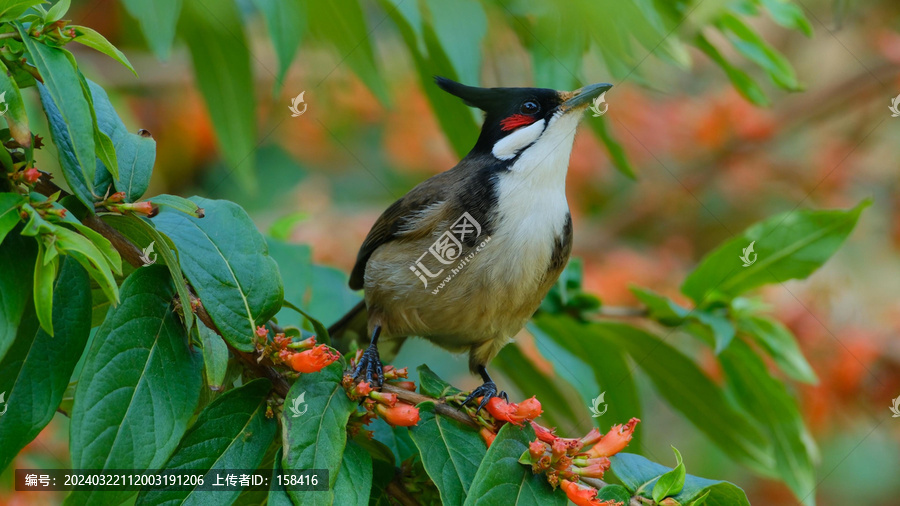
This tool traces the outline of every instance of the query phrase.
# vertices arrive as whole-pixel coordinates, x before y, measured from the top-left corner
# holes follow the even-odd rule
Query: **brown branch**
[[[440,400],[418,393],[409,391],[393,385],[386,383],[382,386],[382,391],[390,393],[396,394],[398,398],[411,404],[416,405],[422,402],[431,401],[435,403],[435,412],[445,417],[454,419],[459,422],[474,428],[479,428],[479,425],[472,420],[468,415],[454,407]]]
[[[403,506],[420,506],[421,503],[412,496],[409,493],[404,487],[395,480],[392,481],[386,486],[385,491],[388,495],[395,499]]]

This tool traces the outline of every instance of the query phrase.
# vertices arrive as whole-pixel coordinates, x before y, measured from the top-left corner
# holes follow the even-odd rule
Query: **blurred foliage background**
[[[74,0],[68,18],[101,32],[128,56],[141,78],[92,50],[74,47],[83,72],[105,87],[127,124],[148,128],[159,144],[155,174],[149,192],[227,198],[241,204],[270,236],[309,247],[272,249],[279,262],[310,254],[316,265],[308,271],[284,274],[286,298],[319,295],[303,304],[327,325],[359,299],[343,283],[362,240],[381,210],[420,181],[455,164],[477,136],[479,116],[430,84],[435,73],[480,86],[542,86],[572,89],[587,82],[608,81],[616,85],[607,95],[610,111],[602,118],[587,118],[572,154],[568,186],[575,230],[574,256],[582,258],[584,290],[600,297],[606,306],[638,306],[630,285],[646,286],[687,304],[677,287],[702,255],[748,225],[770,215],[799,208],[849,208],[867,196],[875,200],[846,245],[811,279],[767,287],[763,295],[774,317],[788,324],[819,379],[817,384],[788,384],[819,447],[816,496],[820,505],[895,505],[900,494],[900,421],[889,417],[888,405],[900,392],[900,288],[899,118],[891,118],[888,106],[900,90],[900,5],[889,0],[856,3],[843,0],[653,2],[649,0],[587,2],[401,0],[312,2],[268,0]],[[658,396],[648,379],[636,376],[642,402],[643,438],[633,452],[666,458],[670,443],[679,447],[691,474],[732,481],[746,490],[753,504],[798,504],[788,488],[735,464]],[[462,389],[477,386],[477,379],[466,374],[465,359],[412,339],[394,362],[411,370],[423,362]],[[58,417],[8,468],[55,467],[67,461],[66,418]],[[569,383],[578,382],[543,356],[531,334],[523,331],[515,346],[539,371]],[[692,355],[713,379],[723,375],[711,349],[676,331],[666,341]],[[0,504],[56,503],[59,497],[13,493],[0,487]],[[586,408],[569,426],[584,432],[593,424]],[[54,153],[42,153],[41,170],[59,173]],[[308,109],[294,118],[288,107],[301,92]],[[497,382],[520,399],[509,378]]]

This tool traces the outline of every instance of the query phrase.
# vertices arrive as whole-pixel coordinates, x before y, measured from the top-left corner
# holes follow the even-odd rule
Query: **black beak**
[[[613,87],[613,85],[608,83],[597,83],[585,86],[573,92],[571,96],[560,107],[565,111],[567,111],[589,105],[593,100]]]

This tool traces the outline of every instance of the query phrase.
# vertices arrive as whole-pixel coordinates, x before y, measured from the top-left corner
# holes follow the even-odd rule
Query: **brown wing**
[[[363,288],[365,270],[368,259],[379,246],[401,237],[411,239],[429,235],[433,232],[433,228],[440,220],[430,219],[426,216],[422,216],[421,211],[432,205],[446,200],[447,196],[453,194],[452,189],[456,180],[455,171],[451,170],[437,175],[421,183],[385,210],[375,223],[360,248],[355,265],[351,273],[349,283],[350,288],[356,290]],[[407,226],[412,219],[419,220],[415,231],[405,231]]]

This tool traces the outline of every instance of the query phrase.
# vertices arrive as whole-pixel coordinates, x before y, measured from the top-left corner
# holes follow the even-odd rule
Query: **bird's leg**
[[[484,407],[491,398],[499,396],[508,402],[508,397],[505,391],[499,391],[489,375],[486,369],[483,365],[478,365],[478,371],[484,382],[482,385],[474,389],[466,398],[463,402],[463,406],[471,400],[480,396],[484,396],[483,397],[476,411],[476,415]]]
[[[371,343],[362,355],[353,375],[356,380],[365,372],[365,381],[377,388],[382,386],[383,382],[383,369],[377,347],[377,342],[381,332],[381,325],[375,325],[371,339]],[[373,378],[376,380],[373,384]]]

